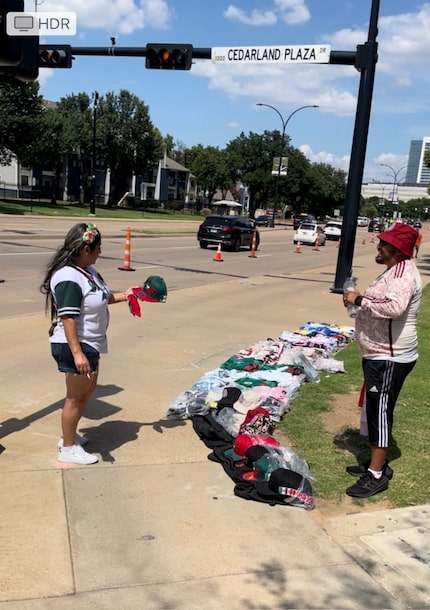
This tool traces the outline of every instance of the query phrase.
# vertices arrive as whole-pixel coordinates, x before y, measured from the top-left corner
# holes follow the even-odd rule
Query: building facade
[[[361,196],[366,199],[372,197],[377,197],[381,200],[391,201],[395,203],[402,201],[406,202],[413,199],[418,199],[422,198],[426,199],[430,199],[430,197],[427,191],[427,186],[411,186],[402,184],[400,185],[393,185],[393,183],[385,183],[373,182],[362,184],[361,192]]]
[[[430,137],[425,137],[421,140],[412,140],[410,144],[408,163],[405,181],[408,184],[430,184],[430,168],[425,165],[424,160],[424,155],[426,151],[430,151]]]
[[[197,182],[195,177],[188,169],[164,155],[155,168],[148,182],[143,181],[142,177],[134,175],[130,178],[131,187],[129,192],[125,193],[117,205],[124,205],[128,196],[132,196],[143,201],[150,201],[166,203],[170,201],[183,201],[185,206],[195,207],[197,200]],[[52,171],[39,168],[25,168],[15,158],[9,166],[0,166],[0,194],[3,198],[30,199],[49,199],[54,196],[55,186],[55,177]],[[74,155],[66,155],[59,186],[59,200],[74,202],[80,201],[80,188],[81,176]],[[108,204],[110,192],[110,172],[97,168],[96,173],[96,205]]]

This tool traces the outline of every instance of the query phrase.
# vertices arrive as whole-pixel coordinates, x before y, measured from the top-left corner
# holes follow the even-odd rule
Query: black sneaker
[[[370,463],[370,459],[368,461],[361,465],[346,466],[346,472],[352,476],[359,477],[363,476],[368,470]],[[393,470],[386,461],[383,468],[383,473],[390,481],[393,476]]]
[[[381,478],[377,479],[369,471],[361,477],[354,485],[346,489],[346,494],[352,497],[365,498],[372,496],[388,489],[389,481],[388,477],[382,474]]]

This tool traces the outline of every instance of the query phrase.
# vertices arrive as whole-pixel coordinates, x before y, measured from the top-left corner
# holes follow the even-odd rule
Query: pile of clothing
[[[187,391],[182,392],[168,407],[167,418],[192,418],[194,429],[204,443],[213,451],[208,458],[220,463],[235,483],[234,493],[242,498],[275,504],[291,505],[309,509],[314,507],[313,476],[306,462],[286,446],[281,446],[274,436],[276,425],[288,410],[301,385],[306,382],[318,383],[320,371],[344,372],[343,363],[334,357],[339,350],[354,338],[354,327],[308,322],[293,332],[284,331],[276,340],[268,339],[241,350],[215,369],[206,373]]]
[[[354,327],[308,322],[295,331],[285,331],[276,339],[267,339],[240,350],[217,368],[207,372],[187,390],[180,393],[168,406],[166,417],[175,419],[192,417],[210,412],[217,405],[225,387],[238,387],[242,392],[242,402],[244,411],[260,407],[265,407],[278,422],[289,409],[291,402],[298,393],[301,385],[306,382],[318,382],[320,371],[337,372],[344,372],[343,363],[334,358],[335,354],[347,343],[354,338]]]

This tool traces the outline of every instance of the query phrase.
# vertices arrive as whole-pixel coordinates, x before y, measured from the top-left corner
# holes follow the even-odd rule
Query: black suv
[[[211,215],[206,217],[202,224],[198,228],[197,239],[201,248],[207,248],[209,244],[216,245],[221,244],[221,247],[226,247],[237,252],[242,246],[252,248],[252,243],[254,231],[256,235],[256,249],[258,248],[260,240],[258,229],[256,227],[254,220],[245,217],[221,215]]]
[[[385,231],[385,225],[383,222],[374,219],[369,222],[368,227],[368,232],[370,232],[381,233]]]

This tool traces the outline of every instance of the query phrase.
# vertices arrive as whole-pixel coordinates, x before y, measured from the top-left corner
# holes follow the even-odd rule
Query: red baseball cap
[[[246,450],[255,445],[264,445],[279,446],[278,442],[273,436],[266,434],[250,435],[252,434],[239,434],[236,438],[234,444],[234,451],[237,455],[241,456],[245,456]]]

